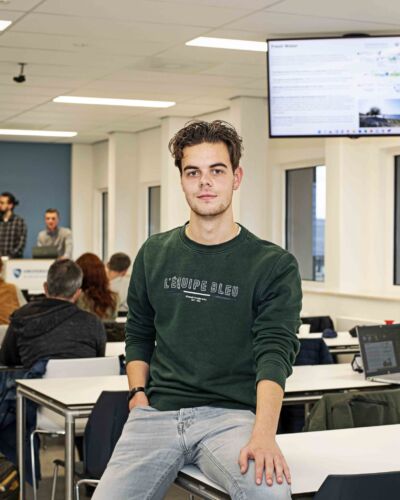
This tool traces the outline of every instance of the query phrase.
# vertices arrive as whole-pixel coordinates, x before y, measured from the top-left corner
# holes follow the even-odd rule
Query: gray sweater
[[[0,363],[10,366],[21,365],[29,369],[38,359],[60,359],[98,357],[104,356],[106,337],[104,326],[100,320],[93,314],[83,311],[74,304],[64,300],[45,298],[40,300],[31,302],[16,311],[11,315],[9,327],[0,350]]]

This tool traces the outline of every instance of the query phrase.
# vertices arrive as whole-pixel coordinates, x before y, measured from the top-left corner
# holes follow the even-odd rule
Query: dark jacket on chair
[[[91,313],[85,312],[69,301],[51,298],[45,298],[27,304],[14,312],[0,351],[0,363],[10,366],[22,365],[26,368],[30,368],[37,361],[41,359],[60,359],[97,357],[104,356],[106,337],[104,327],[100,319]]]
[[[325,395],[314,406],[310,414],[305,427],[305,431],[314,431],[383,425],[398,424],[400,421],[400,389],[396,390],[388,390],[364,392],[357,392],[342,394],[329,394]]]

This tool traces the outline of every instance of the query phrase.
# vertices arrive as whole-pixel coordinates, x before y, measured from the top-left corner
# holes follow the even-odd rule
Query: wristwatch
[[[137,394],[135,393],[141,392],[145,392],[145,388],[143,387],[134,387],[129,391],[127,399],[129,403],[129,401]]]

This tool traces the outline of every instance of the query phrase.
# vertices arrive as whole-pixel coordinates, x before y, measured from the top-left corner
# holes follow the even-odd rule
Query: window
[[[394,285],[400,285],[400,156],[396,156],[395,159],[395,224],[394,247]]]
[[[102,191],[101,194],[101,245],[102,259],[105,263],[108,257],[108,191]]]
[[[325,233],[326,180],[326,166],[316,166],[286,171],[286,249],[295,255],[299,263],[300,273],[303,280],[324,281],[325,274],[324,263]]]
[[[148,236],[155,234],[160,232],[160,206],[161,186],[153,186],[148,188]]]

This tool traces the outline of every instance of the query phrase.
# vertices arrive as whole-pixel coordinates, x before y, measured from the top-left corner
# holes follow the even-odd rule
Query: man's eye
[[[187,175],[190,176],[195,176],[197,175],[197,171],[194,170],[192,171],[187,172]]]
[[[213,169],[213,173],[216,175],[218,175],[224,172],[223,171],[222,169]]]

